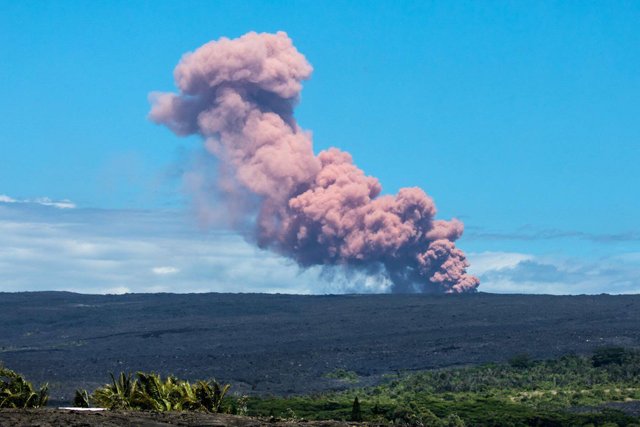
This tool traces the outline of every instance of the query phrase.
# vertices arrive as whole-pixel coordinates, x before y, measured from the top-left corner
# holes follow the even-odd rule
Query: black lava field
[[[0,360],[6,367],[21,373],[35,383],[49,382],[52,394],[51,404],[68,403],[77,387],[92,389],[109,381],[108,372],[152,371],[188,379],[214,378],[231,383],[235,392],[262,394],[291,394],[315,392],[376,383],[387,373],[504,361],[515,355],[525,353],[535,358],[550,358],[569,353],[585,354],[604,346],[640,347],[640,296],[565,296],[476,294],[464,295],[368,295],[306,296],[251,294],[171,294],[84,295],[61,292],[35,292],[31,293],[0,293]],[[338,368],[355,372],[360,379],[356,383],[330,377]]]

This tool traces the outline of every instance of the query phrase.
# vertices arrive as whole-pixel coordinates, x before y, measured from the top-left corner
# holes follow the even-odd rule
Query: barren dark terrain
[[[144,370],[176,375],[185,379],[214,378],[232,383],[235,392],[266,394],[304,393],[376,383],[384,373],[503,361],[521,352],[537,358],[549,358],[572,352],[582,354],[602,346],[640,347],[640,296],[564,296],[475,294],[454,296],[398,295],[301,296],[252,294],[136,294],[113,296],[84,295],[60,292],[0,293],[0,362],[36,383],[50,382],[53,405],[68,403],[77,387],[92,389],[107,382],[109,372]],[[339,368],[357,372],[360,382],[352,383],[324,377]]]
[[[288,421],[281,421],[275,422],[246,417],[198,412],[160,412],[122,411],[84,412],[78,412],[54,409],[1,409],[0,414],[0,425],[16,427],[57,427],[61,426],[74,427],[116,427],[120,426],[143,427],[187,426],[210,427],[293,427],[297,426],[316,427],[344,427],[362,425],[366,424],[334,421],[306,421],[302,422]]]

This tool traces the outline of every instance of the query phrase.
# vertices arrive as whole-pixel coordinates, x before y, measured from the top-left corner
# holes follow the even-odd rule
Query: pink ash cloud
[[[354,164],[350,153],[333,148],[314,154],[311,135],[300,128],[294,119],[293,110],[299,99],[303,81],[310,77],[313,68],[296,49],[286,33],[272,34],[249,33],[237,39],[224,38],[210,42],[183,57],[173,72],[179,93],[152,93],[150,119],[164,125],[180,136],[197,134],[203,137],[206,151],[219,160],[215,186],[232,213],[244,219],[236,221],[237,227],[252,242],[295,260],[301,266],[338,266],[388,275],[394,292],[460,293],[476,291],[480,281],[466,272],[468,265],[464,253],[453,244],[463,233],[463,224],[455,219],[449,221],[435,220],[436,210],[433,200],[419,187],[403,188],[395,195],[381,195],[382,186],[375,177],[368,176]],[[196,194],[195,199],[207,198],[206,194]]]

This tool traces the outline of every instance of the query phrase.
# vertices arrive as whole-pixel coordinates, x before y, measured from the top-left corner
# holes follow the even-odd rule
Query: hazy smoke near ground
[[[464,292],[476,290],[479,283],[477,278],[466,273],[467,263],[464,253],[453,244],[463,231],[463,224],[455,219],[450,221],[435,220],[436,209],[432,199],[419,188],[403,188],[395,196],[381,195],[381,184],[354,165],[350,154],[334,148],[314,154],[310,135],[298,126],[292,114],[302,88],[301,82],[311,77],[312,67],[284,32],[273,34],[249,33],[233,41],[225,38],[210,42],[183,57],[173,73],[180,93],[153,93],[150,120],[165,125],[178,135],[200,134],[204,139],[206,151],[220,160],[215,182],[234,218],[234,224],[251,241],[293,259],[302,266],[323,265],[387,275],[393,292]],[[208,194],[195,194],[196,199],[206,198]]]

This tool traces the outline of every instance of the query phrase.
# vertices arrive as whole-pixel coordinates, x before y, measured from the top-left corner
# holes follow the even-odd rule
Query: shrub
[[[117,379],[111,372],[112,382],[94,391],[91,397],[92,401],[99,406],[110,409],[131,409],[135,407],[134,401],[134,397],[137,386],[137,381],[133,379],[131,374],[120,373]]]
[[[87,391],[83,389],[77,389],[75,392],[73,403],[74,407],[84,408],[88,408],[90,405],[90,401],[89,396]]]
[[[509,361],[509,365],[512,367],[522,369],[532,367],[534,363],[530,356],[524,352],[523,354],[519,354],[512,357]]]
[[[117,378],[111,373],[112,382],[94,391],[89,400],[97,405],[110,409],[132,409],[162,411],[197,410],[212,412],[221,412],[224,399],[230,387],[229,383],[223,386],[214,380],[206,381],[198,381],[194,384],[169,376],[163,380],[158,374],[138,372],[135,378],[122,372]]]
[[[347,382],[357,382],[359,378],[358,374],[356,372],[343,369],[336,369],[335,371],[325,374],[325,378],[336,379],[341,380]]]
[[[45,406],[48,400],[48,388],[47,384],[43,385],[39,390],[35,390],[32,384],[24,379],[23,377],[15,372],[0,366],[0,408],[36,408]]]
[[[184,387],[175,377],[169,376],[164,382],[159,375],[152,373],[149,374],[141,372],[137,372],[137,386],[134,392],[134,401],[132,406],[146,410],[164,411],[181,410],[195,405],[197,400],[195,396],[195,393],[191,387]]]
[[[351,421],[355,421],[358,422],[362,421],[362,414],[359,401],[357,396],[356,396],[353,402],[351,416]]]
[[[454,414],[449,414],[443,421],[444,426],[449,427],[465,427],[465,423],[464,422],[458,415]]]
[[[214,380],[209,381],[198,381],[194,388],[198,404],[205,410],[211,412],[221,412],[222,404],[225,397],[230,387],[229,384],[222,385]]]
[[[603,366],[614,364],[620,365],[624,363],[627,359],[628,355],[627,351],[623,348],[619,347],[604,347],[596,350],[592,357],[592,363],[594,367],[598,367]]]

